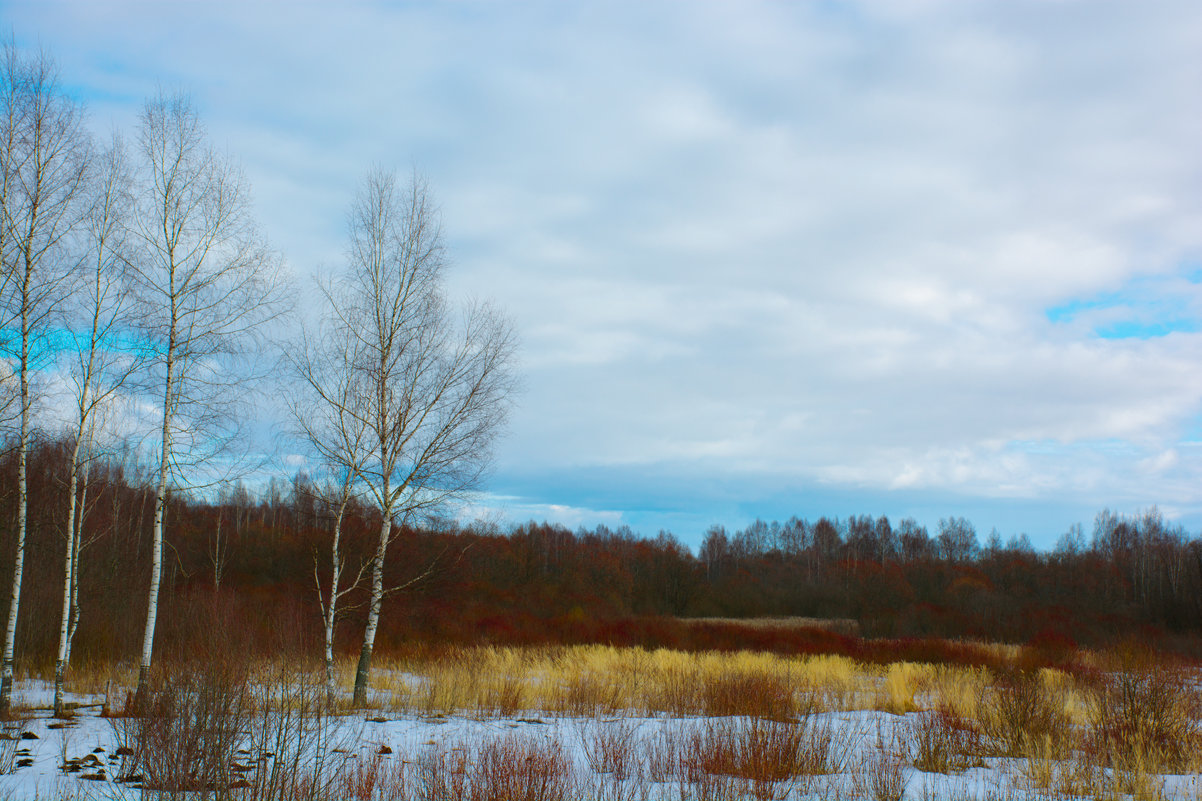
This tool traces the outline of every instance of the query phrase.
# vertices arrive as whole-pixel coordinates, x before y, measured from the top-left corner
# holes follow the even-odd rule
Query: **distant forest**
[[[679,617],[799,616],[855,619],[866,638],[962,638],[1053,645],[1105,645],[1132,637],[1197,656],[1202,638],[1202,540],[1166,523],[1155,511],[1133,518],[1101,512],[1091,535],[1070,530],[1052,553],[1036,553],[1024,539],[979,542],[973,527],[962,518],[946,519],[933,534],[912,521],[862,516],[754,524],[738,532],[710,529],[696,555],[669,532],[642,538],[626,528],[571,529],[533,522],[507,529],[439,524],[403,529],[387,555],[387,585],[401,588],[386,598],[379,641],[383,653],[416,644],[601,642],[678,647],[838,648],[837,638],[798,641],[772,635],[728,637],[680,624]],[[289,483],[275,482],[260,496],[237,486],[212,503],[174,494],[168,508],[159,652],[176,655],[227,649],[318,652],[322,634],[315,578],[327,579],[332,512],[302,474]],[[137,659],[146,609],[154,502],[153,471],[138,468],[133,458],[114,458],[93,467],[80,561],[80,623],[74,650],[77,662]],[[61,602],[64,514],[62,479],[70,456],[69,442],[35,444],[29,463],[29,535],[17,654],[27,664],[53,664]],[[378,512],[354,506],[343,524],[345,559],[352,572],[371,558],[379,525]],[[352,652],[361,638],[367,589],[349,595],[348,613],[337,629],[341,652]],[[2,486],[14,485],[15,458],[0,462]],[[0,498],[6,520],[14,514],[15,494]],[[1,547],[11,553],[13,530],[5,526]],[[10,580],[11,564],[5,564],[0,581]]]

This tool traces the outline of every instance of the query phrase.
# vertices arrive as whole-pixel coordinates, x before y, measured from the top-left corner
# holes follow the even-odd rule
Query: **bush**
[[[424,752],[417,761],[415,786],[417,797],[423,801],[568,801],[574,798],[575,780],[574,766],[558,743],[541,741],[519,735],[509,735],[474,748],[464,744],[449,750],[437,748]]]
[[[1112,766],[1124,772],[1183,773],[1197,768],[1202,762],[1202,702],[1194,677],[1183,670],[1153,664],[1142,668],[1129,665],[1109,676],[1104,682],[1095,699],[1094,722],[1091,744]]]
[[[589,766],[595,773],[611,775],[616,781],[622,781],[639,772],[641,767],[636,752],[641,740],[637,737],[637,724],[627,719],[608,721],[594,719],[591,724],[580,729],[581,746]]]
[[[1037,671],[1019,671],[997,675],[993,692],[986,691],[978,703],[979,717],[990,752],[1000,756],[1018,757],[1022,756],[1065,757],[1071,744],[1073,726],[1065,710],[1065,690],[1043,681]]]
[[[0,723],[0,775],[11,773],[16,762],[17,752],[22,746],[22,736],[28,728],[28,721],[23,718],[15,718]]]
[[[980,732],[970,721],[945,708],[918,713],[911,725],[909,734],[915,753],[914,766],[925,772],[944,773],[957,772],[981,765],[982,740]]]
[[[230,767],[242,742],[251,713],[246,672],[228,664],[202,666],[174,666],[162,674],[140,701],[136,715],[112,719],[118,743],[130,753],[123,763],[120,779],[130,781],[139,775],[146,789],[171,792],[227,789],[237,776]]]
[[[714,717],[735,716],[749,716],[781,720],[791,718],[798,714],[799,708],[794,696],[793,688],[784,675],[763,670],[743,670],[728,672],[715,672],[707,675],[701,689],[701,703],[703,715]]]
[[[315,801],[333,796],[329,790],[346,780],[345,766],[337,763],[336,752],[349,752],[359,741],[359,732],[338,726],[331,716],[322,677],[296,669],[283,667],[274,671],[265,671],[251,689],[253,712],[246,724],[245,751],[257,758],[249,778],[251,785],[243,801]],[[379,774],[359,773],[359,786]]]

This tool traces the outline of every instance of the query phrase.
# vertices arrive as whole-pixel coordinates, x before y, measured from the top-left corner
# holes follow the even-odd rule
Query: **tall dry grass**
[[[328,710],[316,688],[309,698],[302,673],[255,665],[229,686],[239,691],[228,713],[242,715],[244,731],[257,732],[252,750],[290,755],[273,774],[257,768],[251,783],[260,798],[344,797],[349,798],[498,798],[489,787],[548,799],[574,792],[576,797],[634,801],[672,786],[680,798],[777,798],[794,791],[817,792],[816,777],[844,776],[842,791],[885,801],[897,800],[911,770],[954,774],[982,764],[1003,765],[1011,785],[1005,792],[1036,798],[1157,798],[1166,774],[1202,771],[1202,711],[1197,672],[1152,661],[1092,656],[1100,671],[1081,675],[1028,667],[1016,657],[1009,671],[907,662],[878,667],[837,656],[790,657],[764,653],[696,653],[597,646],[416,649],[380,662],[371,705],[391,715],[462,716],[480,719],[555,716],[578,719],[582,759],[531,740],[481,741],[422,749],[392,760],[373,753],[311,767],[308,760],[334,727],[328,715],[349,712],[349,703]],[[152,778],[151,787],[221,786],[236,779],[218,770],[192,768],[195,775],[171,782]],[[228,739],[198,711],[184,714],[195,733],[228,751]],[[876,736],[834,723],[838,717],[866,720],[878,711]],[[181,739],[174,747],[195,764],[219,764]],[[531,766],[519,777],[501,768],[502,756]],[[96,686],[126,674],[119,668],[93,671]],[[348,659],[337,664],[343,687],[351,683],[353,665]],[[630,719],[646,716],[660,719],[650,730]],[[149,727],[150,715],[116,725]],[[206,691],[184,681],[176,695]],[[142,763],[140,774],[171,772]],[[159,736],[146,727],[142,739]],[[353,742],[342,750],[359,753]],[[336,725],[346,731],[346,715]]]
[[[433,652],[422,650],[380,662],[371,706],[428,715],[506,716],[521,712],[574,716],[630,714],[793,716],[810,709],[845,710],[873,708],[879,694],[878,685],[884,669],[836,656],[787,657],[768,653],[694,653],[599,646],[527,648],[456,648]],[[344,661],[337,667],[348,683],[352,666]]]

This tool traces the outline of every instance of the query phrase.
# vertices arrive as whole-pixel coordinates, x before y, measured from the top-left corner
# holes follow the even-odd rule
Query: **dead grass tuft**
[[[875,707],[893,714],[902,715],[917,711],[919,707],[916,698],[917,694],[925,683],[929,682],[932,672],[929,666],[906,662],[890,664],[881,685]]]

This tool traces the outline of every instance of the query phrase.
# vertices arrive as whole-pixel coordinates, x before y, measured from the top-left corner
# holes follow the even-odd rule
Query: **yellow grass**
[[[929,683],[934,674],[932,666],[906,662],[890,664],[879,686],[875,708],[895,714],[901,715],[916,711],[920,708],[916,699],[917,693]]]
[[[978,716],[977,705],[991,679],[986,669],[901,662],[885,666],[865,664],[837,655],[789,656],[760,652],[690,652],[585,645],[522,648],[487,646],[430,650],[421,648],[374,660],[368,708],[425,715],[465,714],[480,717],[519,714],[579,715],[650,714],[696,715],[709,713],[717,695],[737,693],[739,681],[751,691],[787,692],[786,707],[831,711],[880,710],[898,714],[943,707],[970,721]],[[71,692],[102,694],[111,686],[115,704],[135,685],[137,670],[133,665],[88,665],[72,668],[68,683]],[[1044,670],[1040,681],[1065,699],[1065,710],[1076,725],[1091,722],[1091,700],[1066,673]],[[353,685],[356,661],[348,657],[336,660],[336,685],[346,691]],[[349,698],[339,704],[349,710]]]
[[[946,709],[963,718],[974,720],[978,717],[978,702],[983,690],[990,682],[989,672],[983,668],[971,668],[941,665],[932,668],[932,674],[927,683],[928,688],[927,701],[923,706],[931,709],[939,708]]]
[[[761,652],[703,653],[587,645],[581,646],[525,648],[484,647],[451,649],[434,654],[420,652],[375,662],[371,706],[431,715],[464,714],[483,716],[518,710],[536,714],[603,715],[622,713],[706,714],[716,692],[732,681],[743,681],[750,692],[757,688],[788,687],[793,706],[832,711],[880,709],[899,714],[943,706],[971,719],[976,713],[976,699],[988,676],[985,670],[900,662],[886,667],[859,663],[846,657],[830,655],[793,657]],[[345,659],[338,664],[340,686],[353,683],[354,661]]]
[[[1119,753],[1116,739],[1097,736],[1107,697],[1097,687],[1078,683],[1070,674],[1045,668],[1038,673],[1039,696],[1045,704],[1060,705],[1069,725],[1052,733],[1041,733],[1003,753],[998,745],[999,694],[1013,686],[983,668],[903,662],[882,666],[833,655],[789,656],[759,652],[687,652],[592,645],[521,648],[487,646],[436,649],[416,648],[374,662],[368,707],[383,715],[499,717],[617,717],[647,715],[769,718],[787,720],[815,711],[877,710],[899,715],[944,709],[986,738],[971,758],[1006,756],[1012,786],[1034,797],[1155,799],[1161,796],[1167,755],[1135,741]],[[136,682],[137,666],[85,664],[74,667],[67,677],[70,692],[103,695],[107,689],[117,709]],[[356,660],[342,657],[336,664],[336,681],[341,693],[338,709],[349,712]],[[252,666],[252,682],[271,687],[281,669],[278,663]],[[1182,710],[1193,710],[1187,694],[1171,695],[1180,682],[1162,680],[1163,689]],[[1202,752],[1181,767],[1188,772],[1202,768]],[[910,737],[909,721],[899,723],[899,737]],[[1202,786],[1195,781],[1189,792],[1202,801]],[[1021,664],[1019,650],[1013,649],[1011,665]],[[312,670],[310,679],[322,680],[321,670]]]

